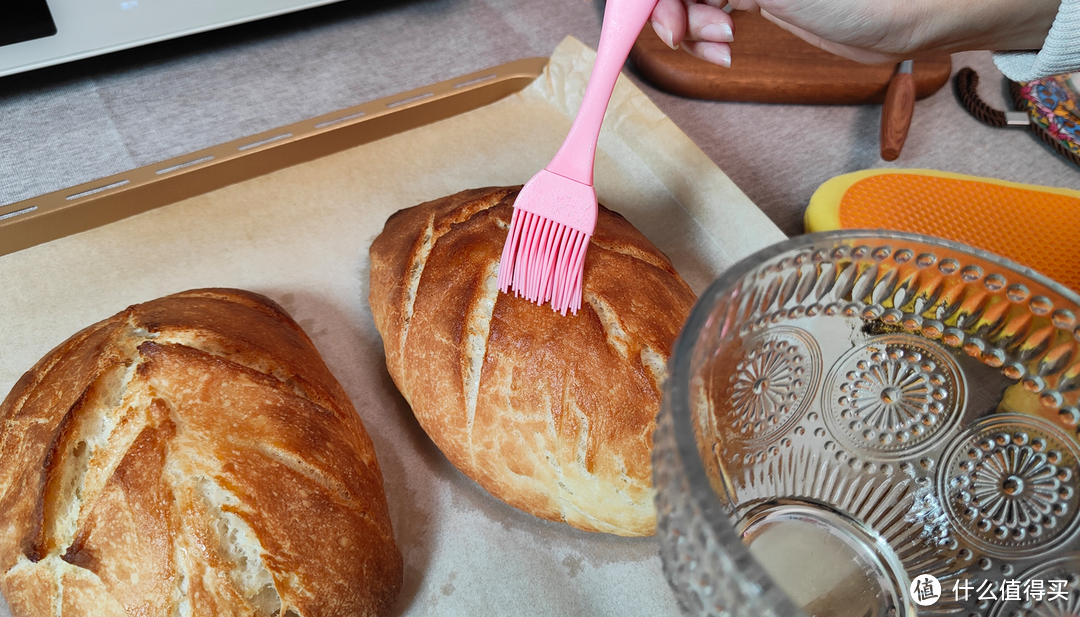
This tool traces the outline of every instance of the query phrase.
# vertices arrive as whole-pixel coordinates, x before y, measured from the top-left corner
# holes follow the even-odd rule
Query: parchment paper
[[[548,162],[564,138],[584,92],[594,53],[573,38],[557,47],[546,72],[521,93],[469,113],[181,202],[103,227],[0,258],[0,391],[6,394],[24,371],[71,334],[132,304],[191,288],[217,286],[245,288],[267,295],[283,305],[305,329],[351,397],[374,443],[383,473],[396,538],[405,560],[404,586],[395,613],[405,615],[676,615],[679,610],[662,573],[657,540],[589,533],[534,518],[501,503],[451,466],[425,435],[386,373],[380,339],[368,308],[368,246],[394,211],[467,188],[523,183]],[[676,267],[697,293],[736,260],[785,237],[678,128],[626,79],[620,78],[600,137],[595,181],[601,201],[622,213],[672,259]],[[0,616],[9,617],[8,607],[0,600]]]

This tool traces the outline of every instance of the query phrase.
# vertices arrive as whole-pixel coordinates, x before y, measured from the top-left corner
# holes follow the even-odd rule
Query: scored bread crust
[[[402,560],[393,537],[379,466],[370,440],[350,400],[304,332],[276,303],[255,293],[206,288],[180,293],[131,307],[76,334],[47,355],[19,380],[0,408],[0,588],[16,617],[99,615],[193,616],[210,615],[294,616],[383,615],[390,611],[402,583]]]
[[[469,190],[395,213],[371,246],[370,305],[384,345],[388,370],[422,427],[451,462],[493,495],[526,512],[587,530],[627,535],[652,535],[655,526],[650,454],[666,359],[696,297],[664,255],[622,217],[602,207],[585,263],[583,305],[576,316],[565,316],[512,295],[499,293],[495,277],[519,187]]]

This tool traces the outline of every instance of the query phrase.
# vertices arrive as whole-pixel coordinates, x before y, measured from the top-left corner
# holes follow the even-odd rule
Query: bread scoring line
[[[486,357],[494,310],[500,294],[497,283],[497,263],[492,263],[481,273],[482,281],[471,300],[466,319],[466,337],[462,346],[461,377],[465,394],[467,440],[472,466],[476,466],[475,450],[473,446],[473,428],[484,362]]]
[[[264,371],[250,365],[263,362],[243,362],[209,345],[197,344],[198,336],[163,336],[135,325],[129,316],[126,332],[121,337],[116,350],[129,358],[139,358],[126,366],[118,391],[119,400],[109,399],[109,406],[94,405],[92,410],[77,411],[83,396],[68,410],[67,414],[77,413],[79,422],[104,427],[106,434],[99,439],[88,439],[83,435],[75,443],[89,446],[87,455],[78,459],[66,458],[66,466],[79,462],[87,466],[96,452],[103,452],[105,446],[118,445],[111,443],[118,430],[125,411],[133,406],[132,397],[148,396],[165,403],[169,409],[170,419],[177,428],[176,440],[183,434],[184,420],[178,415],[169,393],[156,390],[149,383],[143,382],[136,387],[131,384],[140,367],[149,362],[137,349],[145,342],[183,345],[204,354],[241,366],[262,376],[271,377],[281,389],[295,395],[328,412],[295,384],[291,384],[271,371]],[[130,451],[135,439],[129,439],[122,448],[109,449],[110,456],[96,486],[85,492],[73,494],[73,500],[61,506],[60,511],[75,508],[72,533],[62,535],[47,554],[40,557],[37,561],[46,561],[48,567],[54,571],[59,568],[101,580],[93,571],[64,559],[86,522],[87,517],[100,497],[104,488],[110,481]],[[173,457],[167,455],[165,473],[171,477],[170,488],[179,504],[181,486],[198,484],[200,480],[213,483],[224,492],[229,493],[211,479],[201,475],[180,478]],[[172,604],[172,614],[183,615],[187,599],[183,595],[182,587],[187,585],[185,565],[179,561],[173,564],[177,574],[177,588],[173,591],[180,594]],[[261,448],[269,455],[327,488],[331,495],[335,493],[332,486],[340,483],[329,482],[317,469],[297,470],[295,465],[288,465],[283,456],[276,456],[267,448]],[[137,439],[150,425],[149,413],[145,412],[134,420],[138,423],[132,432]],[[261,557],[262,545],[252,531],[247,534],[254,545],[258,546],[260,567],[266,571],[266,563]],[[59,529],[65,526],[65,517],[58,520],[51,530],[42,529],[41,533],[56,537]],[[201,494],[208,507],[220,509],[226,503],[216,504],[202,491],[196,491]],[[33,564],[28,555],[21,555],[18,562],[5,576],[21,563]],[[237,574],[241,565],[230,559],[231,569]],[[62,600],[62,584],[59,575],[57,581],[59,596]],[[100,375],[87,388],[83,395],[98,383]],[[66,469],[60,472],[70,474],[72,470]],[[373,520],[363,513],[366,520]],[[337,492],[341,492],[342,487],[337,487]]]
[[[106,400],[91,400],[98,387],[107,387],[107,380],[114,375],[116,367],[104,367],[80,394],[58,423],[46,460],[45,483],[40,505],[42,516],[33,558],[66,555],[78,534],[82,518],[99,497],[146,423],[145,418],[133,417],[135,422],[142,420],[134,434],[118,434],[128,416],[125,412],[132,405],[128,394],[137,395],[130,389],[138,364],[128,360],[118,384],[116,395]],[[115,355],[117,360],[132,357],[137,346],[131,342],[153,337],[149,333],[135,325],[129,317],[120,344],[107,350],[102,356]],[[44,501],[48,486],[56,482],[62,483],[55,508],[46,509]],[[92,461],[100,461],[99,468],[103,471],[90,476]],[[69,440],[65,438],[69,423],[76,434]],[[58,469],[52,465],[53,457],[60,457],[61,465]],[[58,450],[71,445],[70,441],[74,442],[71,452]],[[68,493],[67,484],[78,487]],[[69,494],[69,501],[62,501],[65,494]]]
[[[416,297],[419,287],[420,280],[428,258],[435,243],[434,230],[434,214],[431,214],[422,234],[418,238],[418,246],[413,252],[406,271],[407,277],[407,282],[403,290],[403,301],[404,307],[401,333],[399,339],[399,347],[398,356],[404,358],[406,344],[413,314]],[[402,367],[403,371],[408,367],[406,362]]]
[[[586,303],[592,308],[605,332],[607,342],[623,360],[629,360],[629,351],[631,340],[625,330],[608,303],[594,293],[586,291],[584,295]]]

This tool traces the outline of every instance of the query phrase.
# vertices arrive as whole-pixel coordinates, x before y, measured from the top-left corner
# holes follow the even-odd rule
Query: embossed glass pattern
[[[659,534],[665,570],[685,610],[696,615],[762,616],[813,615],[844,617],[939,615],[982,617],[1076,614],[1080,603],[1080,451],[1077,426],[1080,422],[1080,297],[1030,270],[968,247],[911,234],[844,231],[802,236],[772,247],[734,266],[702,295],[675,347],[654,442]],[[936,602],[920,607],[908,591],[912,581],[924,573],[938,578],[942,594]],[[1055,595],[1028,593],[1036,581],[1057,584]]]

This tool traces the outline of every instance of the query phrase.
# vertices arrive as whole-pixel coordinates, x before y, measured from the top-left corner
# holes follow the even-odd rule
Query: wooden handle
[[[886,94],[882,112],[880,144],[880,157],[887,161],[892,161],[898,158],[907,136],[911,121],[915,99],[914,79],[912,73],[897,73],[890,82]]]

